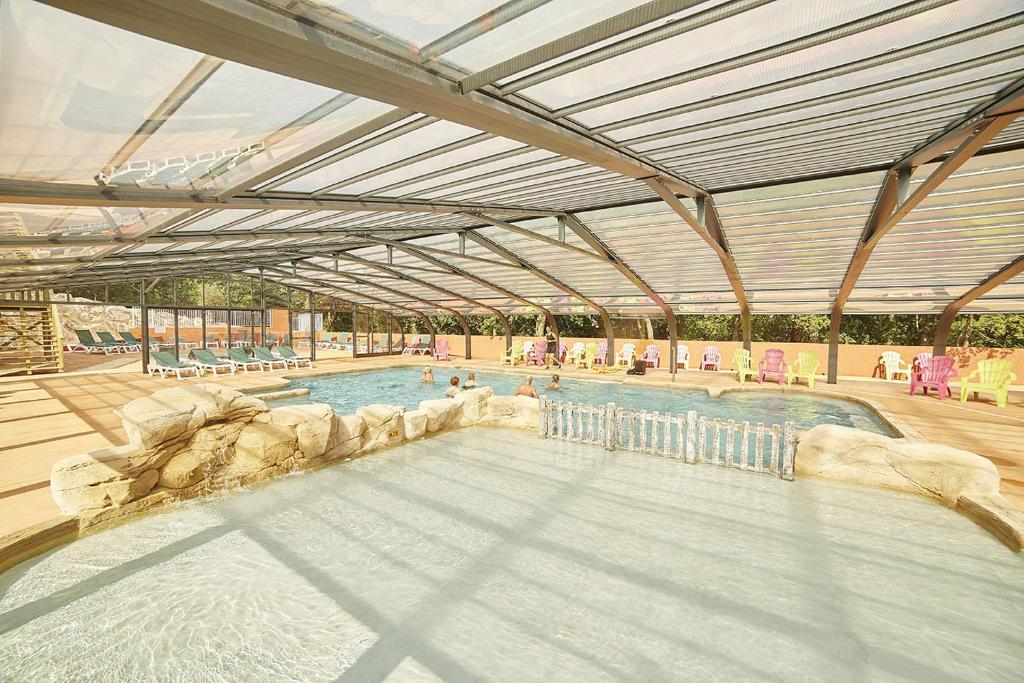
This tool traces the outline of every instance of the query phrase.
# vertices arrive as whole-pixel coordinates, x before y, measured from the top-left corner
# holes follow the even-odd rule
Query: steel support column
[[[316,316],[315,295],[314,291],[309,292],[310,338],[310,357],[311,361],[315,361],[316,335],[315,314]]]
[[[944,355],[946,351],[949,333],[953,322],[956,316],[962,308],[1000,285],[1024,273],[1024,256],[1020,256],[987,278],[954,301],[948,304],[941,314],[936,330],[933,347],[933,355]]]
[[[140,281],[140,298],[139,302],[140,308],[140,318],[142,347],[141,351],[142,357],[142,369],[144,375],[148,372],[148,366],[150,362],[150,342],[148,318],[148,309],[146,301],[146,296],[147,288],[145,278]]]

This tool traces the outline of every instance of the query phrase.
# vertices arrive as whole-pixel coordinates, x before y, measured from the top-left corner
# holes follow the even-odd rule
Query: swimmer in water
[[[434,380],[431,367],[427,366],[423,368],[422,383],[434,383]]]
[[[523,383],[517,388],[514,396],[525,396],[533,398],[538,398],[538,395],[535,389],[532,385],[533,378],[528,376],[524,378]]]

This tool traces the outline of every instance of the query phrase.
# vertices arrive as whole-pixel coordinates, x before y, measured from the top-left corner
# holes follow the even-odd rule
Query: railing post
[[[538,431],[541,438],[547,438],[546,402],[547,400],[542,395],[539,399],[538,422]]]
[[[687,463],[694,463],[696,459],[695,439],[696,435],[696,426],[697,422],[696,411],[688,411],[686,415],[686,442],[685,459]]]
[[[604,423],[604,446],[606,450],[614,450],[617,438],[615,421],[616,411],[616,404],[610,402],[605,405],[604,413],[602,418]]]
[[[785,422],[784,427],[784,448],[782,473],[781,475],[784,480],[792,481],[794,479],[796,436],[795,422]]]

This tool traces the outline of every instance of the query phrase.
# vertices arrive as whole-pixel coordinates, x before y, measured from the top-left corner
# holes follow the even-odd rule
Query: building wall
[[[931,352],[931,346],[841,345],[839,349],[838,373],[843,376],[866,377],[878,376],[881,353],[885,351],[898,351],[906,361],[911,362],[918,353]],[[1019,383],[1024,383],[1024,349],[993,349],[976,347],[966,348],[950,347],[946,354],[956,358],[962,374],[974,367],[978,360],[989,358],[1003,358],[1012,361]],[[768,348],[784,349],[787,359],[794,359],[800,351],[816,352],[821,362],[820,373],[825,375],[827,364],[828,344],[814,344],[754,342],[752,346],[752,355],[756,364]],[[700,357],[705,347],[711,345],[717,346],[723,354],[723,369],[734,369],[732,361],[734,351],[742,347],[742,342],[707,342],[695,340],[679,340],[689,348],[692,370],[698,366]],[[472,336],[472,357],[482,359],[497,359],[504,347],[504,337]],[[615,339],[615,351],[620,351],[625,343],[635,343],[639,354],[649,344],[658,345],[663,363],[663,367],[667,366],[669,344],[668,340]],[[437,335],[447,337],[453,355],[464,356],[465,344],[463,335]],[[604,338],[584,338],[567,337],[561,339],[570,349],[574,342],[602,342]],[[514,337],[524,341],[533,337]]]

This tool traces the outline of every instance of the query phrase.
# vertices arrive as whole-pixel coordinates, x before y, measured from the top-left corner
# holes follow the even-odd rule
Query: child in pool
[[[434,380],[431,367],[427,366],[423,368],[422,383],[434,383]]]
[[[453,397],[462,390],[459,386],[459,376],[452,376],[449,381],[449,387],[445,390],[444,395],[447,397],[451,398]]]
[[[549,383],[547,387],[548,390],[560,390],[560,379],[558,374],[553,374]]]
[[[463,385],[463,388],[467,389],[476,388],[477,384],[474,372],[468,372],[467,379]]]

